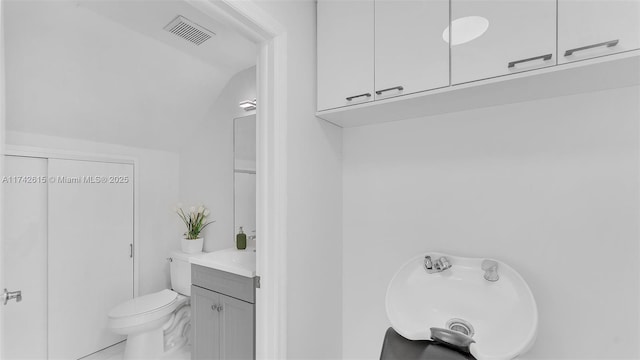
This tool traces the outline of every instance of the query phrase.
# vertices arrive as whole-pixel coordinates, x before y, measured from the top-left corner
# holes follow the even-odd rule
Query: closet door
[[[449,23],[449,0],[431,0],[427,1],[405,0],[375,0],[375,96],[376,100],[433,89],[449,85],[449,44],[443,40],[442,33]]]
[[[4,189],[5,202],[4,213],[4,246],[3,257],[1,261],[5,287],[10,291],[22,291],[22,299],[19,303],[12,299],[4,308],[4,318],[1,323],[3,351],[0,357],[4,359],[45,359],[47,355],[47,182],[47,160],[40,158],[5,156]]]
[[[48,202],[49,225],[48,274],[49,319],[48,324],[49,348],[49,358],[64,359],[77,359],[121,341],[124,337],[113,334],[107,327],[107,314],[116,305],[133,297],[133,259],[129,248],[133,243],[134,224],[133,199],[133,165],[125,164],[49,159],[48,175],[50,180]]]

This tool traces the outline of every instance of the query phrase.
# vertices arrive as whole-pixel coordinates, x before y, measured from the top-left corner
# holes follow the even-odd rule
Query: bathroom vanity
[[[232,248],[197,255],[190,258],[192,290],[191,294],[192,318],[192,359],[255,359],[255,336],[256,292],[259,282],[256,272],[255,231],[256,227],[256,113],[234,119],[234,227],[237,231],[241,226],[248,232],[248,247],[244,250]]]
[[[241,250],[227,249],[201,255],[191,259],[191,270],[192,288],[191,295],[192,317],[192,359],[255,359],[255,292],[257,281],[255,274],[255,253],[253,249]]]

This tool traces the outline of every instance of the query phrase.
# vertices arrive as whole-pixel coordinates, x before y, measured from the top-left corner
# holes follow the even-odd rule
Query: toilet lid
[[[165,289],[162,291],[134,298],[119,305],[109,312],[108,316],[112,318],[119,318],[142,314],[161,308],[172,303],[177,298],[177,293],[171,290]]]

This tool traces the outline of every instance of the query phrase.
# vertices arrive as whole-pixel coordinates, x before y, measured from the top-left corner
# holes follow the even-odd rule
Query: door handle
[[[566,51],[564,55],[565,57],[573,55],[576,52],[594,48],[604,46],[608,47],[612,47],[618,45],[619,41],[618,39],[605,42],[590,45],[572,49]]]
[[[371,93],[363,93],[365,94],[361,94],[352,96],[346,98],[347,101],[351,101],[357,98],[363,97],[367,97],[367,98],[371,97]]]
[[[378,95],[382,95],[385,91],[386,92],[394,90],[402,91],[404,90],[403,86],[395,86],[397,87],[393,87],[381,90],[376,91],[377,96]]]
[[[547,55],[543,55],[539,56],[511,62],[508,63],[508,68],[512,68],[516,65],[518,64],[541,59],[545,61],[551,60],[551,59],[553,55],[551,54],[545,54]]]
[[[2,300],[5,306],[9,302],[7,301],[15,299],[17,303],[18,302],[22,301],[22,295],[20,290],[16,291],[10,292],[5,288],[2,295]]]

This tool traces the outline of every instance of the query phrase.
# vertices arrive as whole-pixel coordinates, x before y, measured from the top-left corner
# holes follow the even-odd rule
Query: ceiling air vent
[[[164,27],[164,29],[176,35],[197,45],[201,45],[201,44],[216,34],[181,16],[177,16],[174,20]]]

